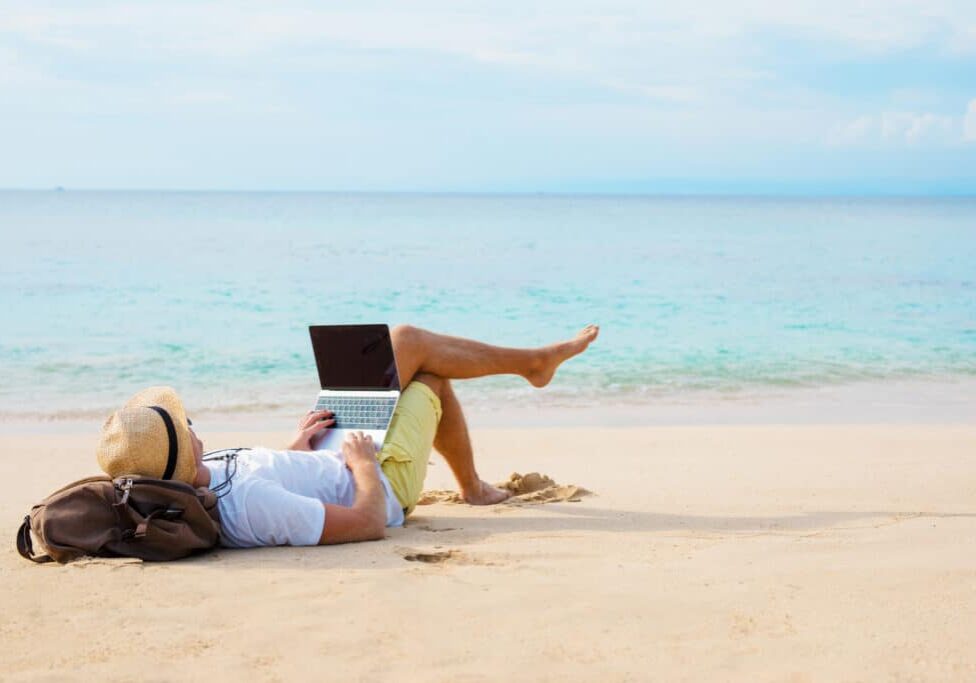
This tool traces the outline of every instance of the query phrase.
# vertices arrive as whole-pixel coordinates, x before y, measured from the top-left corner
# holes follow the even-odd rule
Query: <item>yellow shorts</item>
[[[383,446],[377,456],[382,470],[388,479],[406,514],[413,511],[422,491],[434,438],[442,413],[440,399],[429,386],[418,381],[413,381],[402,391],[391,421]]]

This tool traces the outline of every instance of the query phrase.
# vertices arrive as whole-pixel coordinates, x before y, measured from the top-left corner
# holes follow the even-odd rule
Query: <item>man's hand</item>
[[[357,467],[366,466],[376,467],[376,448],[371,436],[365,435],[361,432],[354,432],[347,435],[342,445],[342,451],[345,458],[345,463],[350,470],[355,471]]]
[[[356,432],[348,434],[342,446],[346,465],[352,473],[356,488],[354,504],[349,507],[325,504],[326,516],[320,544],[327,544],[380,539],[384,537],[387,519],[385,495],[376,465],[376,449],[371,437]]]
[[[286,449],[293,450],[308,451],[312,450],[310,442],[314,437],[335,424],[335,420],[331,411],[326,410],[324,411],[311,411],[304,416],[300,421],[298,430],[292,442]]]

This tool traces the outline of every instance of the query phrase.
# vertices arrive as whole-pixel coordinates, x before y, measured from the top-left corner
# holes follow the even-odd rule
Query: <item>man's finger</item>
[[[323,411],[309,411],[302,417],[301,422],[303,425],[307,425],[318,419],[322,415]]]
[[[317,420],[306,426],[306,431],[318,431],[324,428],[331,426],[335,424],[335,419],[328,419],[326,420]]]

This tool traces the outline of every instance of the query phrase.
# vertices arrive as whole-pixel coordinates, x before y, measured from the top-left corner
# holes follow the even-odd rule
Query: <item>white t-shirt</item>
[[[331,451],[276,451],[264,448],[239,451],[234,474],[234,463],[230,467],[232,478],[229,493],[221,497],[218,504],[221,520],[221,544],[228,547],[246,547],[284,545],[315,545],[319,542],[325,523],[324,503],[352,506],[355,499],[355,482],[341,455]],[[403,510],[386,477],[377,465],[380,480],[386,494],[387,526],[402,526],[404,519]],[[225,461],[206,461],[206,465],[211,473],[211,490],[225,481]]]

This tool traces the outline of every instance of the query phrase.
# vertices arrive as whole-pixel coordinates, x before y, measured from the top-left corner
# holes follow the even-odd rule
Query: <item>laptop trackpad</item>
[[[312,448],[317,451],[322,450],[328,450],[340,453],[342,452],[342,444],[348,434],[358,431],[362,431],[365,435],[370,435],[377,446],[377,451],[382,445],[386,434],[386,430],[357,430],[335,429],[327,429],[324,434],[317,439],[313,439]]]

